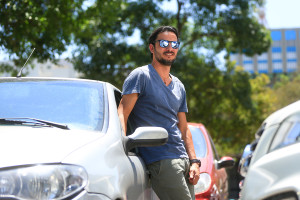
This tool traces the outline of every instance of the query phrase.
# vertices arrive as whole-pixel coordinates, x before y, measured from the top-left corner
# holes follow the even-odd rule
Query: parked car
[[[251,144],[247,144],[244,149],[241,157],[239,162],[238,169],[239,174],[243,177],[245,177],[247,173],[251,160],[251,159],[253,155],[254,150],[255,150],[259,140],[264,130],[265,126],[264,122],[263,125],[259,128],[255,134],[255,139]],[[240,184],[240,188],[242,188],[243,183],[243,179]]]
[[[212,139],[210,135],[203,124],[199,123],[188,123],[189,128],[192,134],[194,146],[197,158],[201,160],[200,174],[200,178],[198,182],[195,186],[195,192],[196,200],[223,200],[227,199],[228,195],[228,177],[225,168],[234,166],[234,161],[232,157],[225,156],[220,159]]]
[[[135,152],[135,146],[155,146],[167,143],[168,134],[165,129],[157,127],[145,127],[136,129],[134,133],[127,137],[122,130],[117,111],[117,107],[121,97],[120,91],[109,83],[97,81],[78,79],[39,78],[0,78],[0,133],[1,141],[0,150],[1,154],[0,163],[0,199],[43,200],[47,199],[106,200],[119,200],[123,199],[136,200],[145,200],[155,198],[155,194],[151,189],[147,172],[143,161]]]
[[[251,160],[246,173],[244,182],[241,193],[241,200],[280,200],[285,199],[292,200],[296,200],[300,199],[300,186],[299,182],[300,178],[300,172],[299,168],[300,162],[300,111],[300,100],[275,112],[265,119],[257,134],[256,133],[257,144],[253,151]]]

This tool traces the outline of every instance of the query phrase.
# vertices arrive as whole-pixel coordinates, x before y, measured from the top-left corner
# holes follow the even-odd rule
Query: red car
[[[217,152],[211,137],[203,124],[199,123],[188,123],[189,128],[192,134],[193,140],[194,145],[197,158],[201,160],[200,174],[200,178],[198,182],[195,186],[195,192],[196,200],[223,200],[227,199],[228,195],[228,183],[227,174],[225,168],[227,167],[231,167],[235,164],[233,158],[226,156],[219,159]]]

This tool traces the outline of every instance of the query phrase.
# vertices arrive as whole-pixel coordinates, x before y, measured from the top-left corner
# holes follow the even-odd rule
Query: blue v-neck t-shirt
[[[130,115],[130,119],[132,120],[134,128],[149,126],[156,126],[165,128],[169,134],[168,141],[165,145],[154,147],[143,147],[139,148],[139,151],[146,164],[165,159],[188,158],[184,145],[184,141],[182,139],[180,130],[177,125],[178,123],[178,118],[177,116],[178,112],[187,112],[186,94],[184,86],[180,80],[174,76],[170,74],[172,81],[167,87],[157,72],[151,64],[136,68],[128,76],[124,82],[123,89],[123,95],[135,93],[138,93],[138,99]]]

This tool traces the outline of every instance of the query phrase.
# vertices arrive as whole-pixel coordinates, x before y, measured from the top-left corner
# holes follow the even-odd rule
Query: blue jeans
[[[181,159],[167,159],[152,163],[147,166],[151,176],[151,181],[152,187],[155,192],[160,199],[161,200],[195,200],[194,189],[194,185],[190,184],[188,179],[189,175],[189,170],[190,166],[189,161],[186,157]]]

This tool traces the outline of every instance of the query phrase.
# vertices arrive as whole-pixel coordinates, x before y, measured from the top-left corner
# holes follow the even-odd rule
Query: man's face
[[[171,32],[164,32],[157,35],[156,41],[154,45],[150,44],[150,50],[153,54],[153,60],[155,60],[159,62],[161,64],[167,66],[171,66],[174,62],[176,58],[178,50],[178,47],[177,49],[173,49],[171,46],[171,43],[166,47],[165,48],[161,47],[158,40],[177,41],[177,37],[175,33]]]

